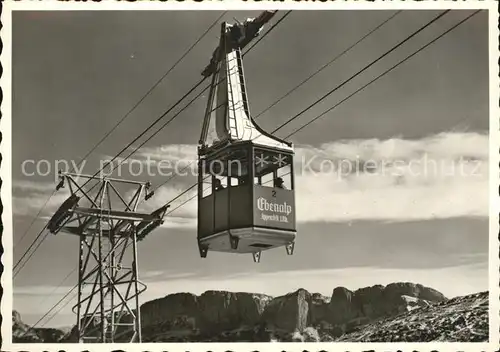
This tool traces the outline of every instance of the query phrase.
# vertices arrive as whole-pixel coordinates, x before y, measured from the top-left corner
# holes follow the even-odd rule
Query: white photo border
[[[151,10],[262,10],[267,9],[290,10],[357,10],[368,9],[392,10],[483,9],[489,12],[490,123],[489,142],[490,151],[489,250],[489,321],[490,329],[489,342],[481,343],[308,343],[177,343],[107,344],[86,344],[84,349],[90,351],[122,350],[127,351],[276,351],[363,351],[367,350],[384,351],[388,350],[415,351],[495,351],[500,345],[500,303],[499,275],[500,267],[499,216],[500,210],[499,191],[500,140],[499,107],[499,57],[498,2],[493,0],[479,1],[468,0],[462,1],[359,1],[353,0],[326,2],[320,1],[246,1],[242,0],[210,1],[140,1],[134,2],[120,1],[82,2],[47,0],[35,2],[29,1],[16,2],[7,0],[3,5],[1,17],[2,27],[0,33],[3,46],[0,58],[3,71],[0,81],[2,93],[0,129],[1,135],[0,152],[2,157],[0,166],[2,211],[1,218],[3,226],[2,240],[3,252],[1,260],[4,267],[1,279],[3,291],[1,302],[2,325],[1,330],[4,351],[52,351],[56,350],[75,351],[84,350],[80,344],[30,344],[12,343],[12,327],[11,320],[13,301],[12,282],[13,248],[12,187],[12,133],[12,93],[11,89],[12,25],[12,12],[34,10],[52,11],[69,10],[75,11],[90,10],[136,10],[140,11]]]

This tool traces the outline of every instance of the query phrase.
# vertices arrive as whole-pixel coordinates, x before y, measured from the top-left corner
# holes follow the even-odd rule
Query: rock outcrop
[[[419,284],[409,283],[392,283],[385,286],[385,296],[389,299],[396,297],[405,295],[418,298],[424,300],[434,302],[441,302],[446,300],[446,297],[441,293],[433,289]]]
[[[291,332],[298,331],[303,331],[309,324],[311,320],[311,306],[312,308],[311,294],[304,289],[300,289],[295,292],[279,297],[277,297],[270,301],[266,307],[262,316],[263,325],[273,330],[282,330]]]
[[[196,328],[197,319],[199,315],[198,298],[197,296],[189,293],[177,293],[162,298],[147,302],[141,306],[141,312],[142,326],[154,325],[167,322],[173,322],[184,317],[188,320],[192,321],[192,327]]]
[[[21,316],[18,312],[14,310],[12,317],[12,325],[13,341],[18,342],[23,342],[32,343],[41,342],[41,340],[33,330],[30,330],[30,327],[22,321]]]
[[[266,305],[272,298],[265,295],[258,295],[250,293],[237,293],[214,291],[207,291],[200,296],[198,301],[201,318],[201,329],[205,332],[213,332],[230,330],[235,328],[248,327],[253,327],[258,323]]]
[[[488,341],[489,335],[488,310],[488,291],[476,294],[454,298],[449,300],[413,309],[406,313],[367,324],[354,332],[343,335],[337,341],[352,342],[428,342],[432,341],[447,342],[481,342]]]
[[[430,302],[441,302],[447,299],[442,294],[435,290],[418,284],[408,283],[394,283],[386,286],[378,285],[362,288],[352,292],[344,287],[338,287],[333,290],[331,298],[326,311],[322,317],[317,316],[312,322],[312,325],[324,330],[324,329],[332,329],[334,337],[340,335],[370,321],[385,317],[392,316],[406,312],[416,306],[426,306]]]
[[[332,295],[328,309],[329,313],[327,319],[333,324],[341,324],[352,320],[360,315],[359,310],[355,306],[353,302],[353,292],[343,287],[338,287],[333,290]]]
[[[48,328],[33,328],[26,324],[22,321],[21,316],[15,309],[12,313],[12,324],[13,342],[22,343],[38,343],[42,342],[55,343],[60,342],[66,335],[68,333],[60,329]]]

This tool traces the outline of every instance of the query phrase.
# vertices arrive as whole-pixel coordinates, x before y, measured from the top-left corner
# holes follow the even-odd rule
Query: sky
[[[449,297],[488,290],[488,16],[483,11],[291,138],[295,148],[297,221],[298,233],[294,256],[287,256],[283,248],[264,252],[260,264],[254,264],[251,256],[210,252],[206,259],[200,259],[196,242],[196,201],[189,202],[168,216],[164,225],[139,244],[140,277],[148,286],[142,302],[176,292],[192,292],[198,294],[210,289],[259,292],[277,296],[301,288],[328,295],[339,285],[352,289],[400,281],[410,281],[433,287]],[[19,259],[48,219],[67,197],[65,188],[52,197],[29,232],[21,241],[33,218],[55,188],[56,160],[77,163],[185,52],[220,15],[219,11],[144,11],[60,12],[18,12],[13,14],[13,168],[14,264]],[[391,11],[294,11],[243,59],[251,112],[256,115],[395,12]],[[404,11],[256,120],[268,132],[290,118],[436,16],[438,11]],[[27,323],[34,323],[76,283],[76,273],[63,280],[78,263],[78,240],[73,235],[49,235],[14,281],[14,307]],[[202,78],[200,74],[216,46],[219,27],[215,26],[204,38],[83,164],[82,173],[94,173],[101,163],[117,153]],[[185,165],[195,157],[206,99],[205,95],[136,152],[119,176],[151,182],[155,186],[162,184],[168,176],[143,171],[149,164],[154,169],[162,159]],[[276,134],[283,138],[470,14],[454,10]],[[165,204],[195,181],[192,175],[177,177],[160,188],[142,208],[149,211]],[[50,326],[69,325],[76,320],[67,306],[46,325]],[[226,13],[222,19],[230,22],[260,14],[254,11]],[[194,194],[190,193],[172,203],[172,209]],[[279,12],[272,23],[285,13]]]

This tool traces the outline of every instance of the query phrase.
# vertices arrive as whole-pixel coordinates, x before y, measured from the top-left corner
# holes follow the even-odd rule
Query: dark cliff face
[[[266,299],[267,296],[262,295],[259,297],[250,293],[237,293],[213,291],[207,291],[200,296],[198,301],[201,318],[201,324],[200,328],[204,331],[211,332],[230,330],[239,327],[245,326],[250,327],[257,324],[266,304],[270,298]]]
[[[330,303],[328,307],[328,312],[327,319],[333,324],[341,324],[352,320],[360,315],[359,310],[354,306],[353,301],[353,292],[343,287],[336,287],[333,291]]]
[[[311,294],[302,288],[297,291],[280,297],[273,298],[266,307],[262,316],[262,321],[268,328],[287,331],[303,331],[311,320],[312,306]]]
[[[141,317],[143,326],[148,325],[153,325],[165,322],[166,321],[172,321],[179,317],[185,316],[188,317],[192,317],[195,321],[192,328],[196,328],[196,319],[199,314],[198,301],[198,296],[188,293],[177,293],[162,298],[147,302],[141,306]]]
[[[167,296],[163,298],[148,302],[141,306],[141,319],[143,328],[168,339],[172,336],[190,334],[189,333],[211,335],[238,328],[247,327],[253,327],[259,324],[264,308],[272,297],[260,294],[219,291],[208,291],[199,296],[187,293],[180,293]]]

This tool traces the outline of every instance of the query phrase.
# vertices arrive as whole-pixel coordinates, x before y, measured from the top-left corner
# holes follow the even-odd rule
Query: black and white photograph
[[[355,7],[343,4],[259,3],[223,4],[69,3],[7,3],[2,14],[2,61],[1,178],[3,264],[2,335],[5,350],[85,349],[78,344],[112,344],[128,350],[148,343],[148,350],[187,350],[183,343],[204,343],[200,350],[227,350],[221,343],[238,343],[234,350],[263,349],[266,343],[310,343],[327,350],[346,343],[379,343],[429,343],[449,343],[457,348],[489,349],[499,342],[498,150],[498,13],[494,1],[453,3],[371,3]]]

